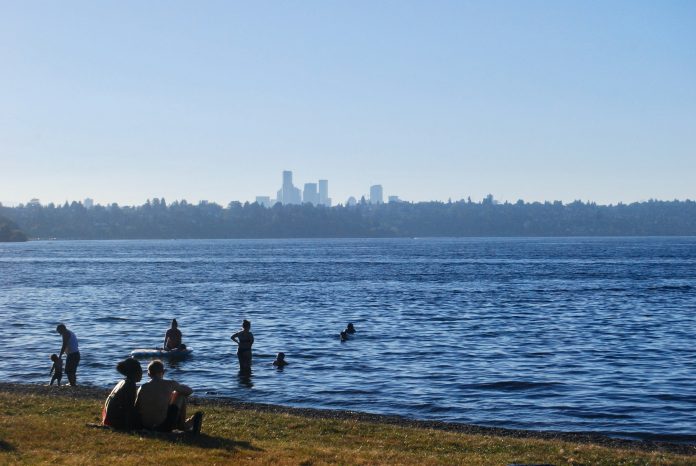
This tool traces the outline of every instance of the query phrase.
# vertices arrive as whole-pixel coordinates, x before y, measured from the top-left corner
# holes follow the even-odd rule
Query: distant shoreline
[[[27,242],[92,241],[96,242],[105,241],[217,241],[240,240],[334,240],[392,240],[396,239],[409,240],[422,240],[439,239],[443,240],[468,239],[591,239],[620,239],[624,238],[633,239],[666,238],[696,238],[696,235],[684,235],[677,234],[673,235],[557,235],[513,236],[500,235],[466,236],[420,236],[416,237],[404,236],[357,236],[287,237],[206,237],[184,238],[170,238],[166,237],[156,238],[29,238]]]
[[[559,201],[539,203],[518,202],[501,204],[488,197],[478,204],[472,201],[374,204],[362,203],[350,206],[276,205],[269,209],[256,204],[232,202],[227,207],[211,203],[189,204],[184,201],[168,204],[161,198],[140,206],[86,205],[76,202],[60,205],[32,203],[15,207],[0,207],[0,216],[6,217],[30,238],[99,239],[122,239],[305,238],[496,237],[654,236],[696,235],[696,201],[650,201],[630,204],[602,205],[577,201],[566,205]]]
[[[481,426],[461,423],[412,419],[396,415],[374,414],[354,411],[313,408],[301,408],[261,403],[246,402],[230,397],[212,397],[204,396],[194,396],[192,403],[201,407],[210,406],[226,407],[238,410],[253,411],[274,414],[285,414],[314,419],[355,421],[368,423],[393,425],[412,428],[429,429],[479,436],[488,436],[559,441],[598,445],[603,447],[651,452],[666,452],[683,455],[696,456],[696,444],[685,442],[694,440],[685,438],[683,443],[659,440],[637,440],[617,438],[598,433],[586,432],[540,431]],[[79,399],[104,400],[108,394],[109,390],[90,385],[83,385],[76,387],[62,386],[62,387],[10,382],[0,382],[0,392],[25,395],[48,396],[59,396]]]

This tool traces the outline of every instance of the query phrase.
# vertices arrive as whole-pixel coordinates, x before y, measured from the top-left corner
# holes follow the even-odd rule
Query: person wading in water
[[[231,340],[238,344],[237,354],[239,362],[240,372],[241,375],[248,375],[251,373],[252,355],[252,346],[254,342],[254,337],[250,330],[251,324],[249,320],[244,320],[242,324],[242,330],[232,335]]]

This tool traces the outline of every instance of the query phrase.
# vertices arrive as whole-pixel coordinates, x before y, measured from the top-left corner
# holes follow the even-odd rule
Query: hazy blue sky
[[[179,2],[171,1],[74,2],[1,1],[0,9],[0,202],[11,204],[37,197],[43,202],[92,198],[101,203],[141,204],[150,197],[226,202],[275,194],[284,168],[294,170],[296,185],[327,177],[334,202],[368,193],[369,184],[382,183],[386,192],[410,200],[480,198],[490,192],[498,199],[628,201],[656,198],[696,198],[696,1],[453,1],[376,1]]]

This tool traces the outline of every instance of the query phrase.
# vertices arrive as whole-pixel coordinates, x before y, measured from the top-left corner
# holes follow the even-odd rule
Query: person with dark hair
[[[148,366],[148,374],[151,380],[140,387],[137,394],[135,405],[143,427],[149,429],[165,432],[170,432],[175,429],[187,431],[196,435],[200,433],[203,415],[200,411],[195,413],[191,418],[186,419],[186,411],[187,399],[194,391],[189,387],[172,380],[164,379],[165,368],[161,360],[154,360]]]
[[[166,332],[164,340],[163,347],[165,350],[170,351],[179,349],[182,345],[182,333],[178,328],[178,324],[176,319],[172,319],[171,326]]]
[[[250,332],[251,322],[245,319],[242,324],[242,330],[232,335],[231,338],[238,346],[237,353],[240,370],[240,374],[247,375],[251,373],[252,357],[252,346],[254,342],[254,335]]]
[[[348,323],[346,328],[345,331],[348,334],[354,334],[356,331],[353,323]]]
[[[63,371],[63,363],[62,359],[55,354],[52,354],[50,358],[53,362],[51,370],[49,374],[53,374],[49,385],[53,385],[53,382],[56,381],[59,387],[62,379]]]
[[[278,352],[277,355],[276,359],[273,361],[272,365],[278,368],[282,368],[288,364],[288,363],[285,359],[285,353],[283,352]]]
[[[116,385],[107,398],[102,413],[102,421],[103,425],[112,427],[121,430],[130,430],[139,427],[138,417],[135,407],[137,388],[136,384],[142,379],[142,369],[140,363],[131,357],[117,363],[116,370],[126,377]]]
[[[65,324],[60,324],[56,327],[56,331],[62,336],[62,346],[58,355],[59,359],[64,353],[67,355],[65,365],[65,372],[68,378],[69,383],[72,387],[76,385],[76,372],[80,359],[80,355],[77,338],[75,334],[66,328]]]

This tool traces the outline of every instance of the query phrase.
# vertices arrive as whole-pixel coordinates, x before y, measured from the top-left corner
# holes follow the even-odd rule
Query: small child
[[[52,368],[51,369],[50,374],[53,374],[49,385],[53,385],[53,381],[57,381],[57,385],[59,386],[62,378],[63,372],[63,362],[61,358],[56,354],[52,354],[50,358],[53,362]]]
[[[283,367],[288,364],[285,360],[285,353],[280,351],[277,355],[276,360],[273,361],[273,366],[279,367]]]

